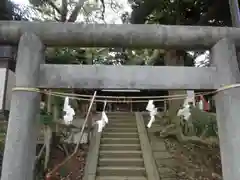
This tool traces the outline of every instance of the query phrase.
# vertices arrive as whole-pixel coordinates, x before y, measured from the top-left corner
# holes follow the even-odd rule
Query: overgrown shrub
[[[201,110],[195,107],[192,107],[191,110],[191,118],[194,129],[195,132],[197,136],[205,135],[203,136],[206,137],[210,137],[212,136],[217,137],[217,130],[218,132],[217,125],[216,115],[215,113],[207,112]]]

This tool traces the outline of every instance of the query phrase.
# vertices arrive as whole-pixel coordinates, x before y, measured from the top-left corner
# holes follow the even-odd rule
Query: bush
[[[192,107],[191,110],[191,116],[192,122],[195,132],[197,136],[200,136],[204,134],[205,137],[209,137],[213,136],[216,137],[218,136],[217,131],[218,131],[217,126],[216,114],[214,113],[206,112],[199,109],[195,107]]]

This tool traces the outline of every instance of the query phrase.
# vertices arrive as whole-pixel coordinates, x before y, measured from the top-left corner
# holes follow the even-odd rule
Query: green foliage
[[[137,11],[142,10],[137,15],[145,14],[146,23],[169,24],[197,24],[204,15],[215,2],[212,0],[141,0],[143,1],[136,0],[132,0],[128,2],[134,5],[133,11]],[[113,57],[105,53],[101,54],[97,53],[84,53],[82,49],[59,48],[57,51],[55,48],[55,55],[51,55],[47,54],[47,62],[57,64],[113,64]],[[30,0],[33,9],[38,12],[39,19],[43,20],[58,21],[65,22],[76,7],[77,1],[70,1],[66,0],[62,1],[52,0]],[[147,64],[153,50],[135,50],[136,53],[133,56],[132,50],[126,50],[125,53],[128,57],[126,61],[122,62],[122,64],[132,65],[133,64],[143,65]],[[217,25],[229,24],[229,11],[226,1],[226,5],[222,12],[217,14],[209,20],[206,24]],[[93,19],[90,21],[96,21],[97,17],[92,15],[95,14],[100,10],[89,6],[97,6],[99,5],[87,1],[78,13],[79,14],[83,15],[86,22],[89,16]],[[114,1],[109,2],[107,1],[95,1],[101,3],[102,7],[111,8],[120,13],[121,5]],[[129,18],[130,18],[128,12],[122,12],[123,21],[127,23]],[[186,65],[188,66],[193,65],[193,61],[190,56],[186,56]],[[162,65],[163,58],[159,58],[151,65]],[[111,7],[108,6],[110,2]],[[88,9],[90,9],[88,13]]]
[[[5,140],[7,132],[7,127],[4,125],[0,127],[0,152],[3,152],[4,150]]]
[[[64,166],[60,168],[59,173],[61,177],[66,177],[69,173],[66,167],[65,168]]]
[[[191,110],[191,117],[195,132],[197,136],[201,136],[203,133],[205,137],[209,137],[212,136],[217,137],[217,132],[218,130],[217,125],[216,114],[208,112],[203,111],[195,107],[192,107]]]
[[[31,6],[33,11],[37,12],[37,16],[33,18],[36,20],[55,20],[60,21],[61,19],[62,14],[60,10],[61,8],[57,6],[57,0],[29,0],[29,1],[32,6]]]
[[[84,49],[78,48],[48,48],[46,54],[46,59],[47,63],[54,64],[87,64],[88,59],[87,59],[86,55],[86,51]]]
[[[53,123],[53,118],[51,114],[41,114],[40,116],[40,120],[41,124],[45,125],[49,125]]]
[[[60,97],[54,97],[54,105],[58,106],[59,108],[62,107],[63,107],[64,103],[64,98]],[[60,92],[59,90],[58,92]]]
[[[40,111],[40,123],[44,125],[51,125],[53,122],[53,118],[52,114],[47,112],[46,109],[44,109]]]
[[[204,23],[198,25],[229,25],[230,21],[230,15],[228,5],[228,1],[223,1],[216,3],[218,1],[208,0],[145,0],[141,3],[137,0],[133,0],[130,2],[133,6],[132,16],[138,16],[144,19],[146,19],[146,23],[153,24],[151,23],[160,24],[170,24],[174,25],[185,24],[198,24],[199,22]],[[204,17],[207,13],[212,14],[206,18]],[[209,12],[210,9],[214,9],[214,12]],[[140,19],[132,17],[132,19]],[[150,5],[154,3],[154,6]],[[201,20],[206,19],[203,21]],[[134,22],[137,23],[139,22]]]

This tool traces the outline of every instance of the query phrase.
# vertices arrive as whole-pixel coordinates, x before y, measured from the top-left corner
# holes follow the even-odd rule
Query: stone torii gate
[[[240,75],[236,55],[235,46],[240,47],[240,29],[236,28],[218,27],[178,26],[146,25],[86,25],[69,23],[39,22],[14,22],[0,21],[0,44],[5,45],[18,45],[18,52],[16,70],[16,87],[31,88],[76,88],[99,89],[151,89],[174,90],[189,89],[198,90],[209,89],[216,90],[226,85],[235,85],[234,87],[220,91],[215,95],[220,141],[221,154],[224,180],[238,180],[240,176],[240,129],[239,112],[240,102],[240,89],[238,85]],[[44,52],[45,46],[68,46],[91,47],[115,47],[148,48],[163,48],[184,49],[188,50],[195,49],[210,49],[212,66],[208,68],[184,67],[164,67],[142,66],[107,66],[101,65],[97,66],[85,65],[50,65],[44,64]],[[23,89],[13,92],[10,113],[2,170],[2,180],[32,180],[35,157],[35,151],[37,135],[37,118],[39,106],[39,92],[24,91]]]

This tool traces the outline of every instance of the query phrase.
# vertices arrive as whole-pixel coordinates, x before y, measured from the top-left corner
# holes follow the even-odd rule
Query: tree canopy
[[[221,0],[130,0],[126,1],[108,0],[31,0],[29,7],[20,7],[12,2],[10,1],[4,0],[0,7],[2,10],[0,15],[2,19],[46,21],[71,22],[86,23],[114,23],[114,18],[121,19],[121,23],[143,24],[146,23],[151,24],[190,25],[231,26],[231,21],[228,2]],[[47,50],[47,63],[71,63],[89,64],[96,63],[113,64],[117,61],[121,61],[121,64],[132,65],[136,64],[139,65],[163,65],[165,51],[161,50],[145,49],[141,50],[131,49],[119,49],[114,52],[108,48],[103,50],[101,49],[76,48],[72,49],[64,48],[53,48]],[[187,52],[183,53],[185,62],[185,65],[192,65],[195,57],[203,52],[199,51],[194,53],[194,56]],[[110,11],[115,12],[114,16]]]

